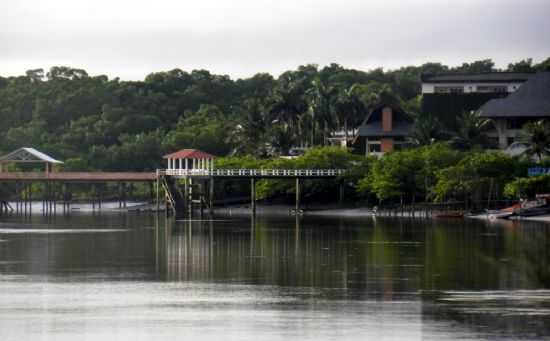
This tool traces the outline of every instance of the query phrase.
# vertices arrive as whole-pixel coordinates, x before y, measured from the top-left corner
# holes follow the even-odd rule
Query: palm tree
[[[230,143],[235,146],[235,153],[252,154],[258,156],[262,156],[266,154],[267,124],[267,116],[266,111],[262,103],[257,99],[253,98],[245,101],[244,114],[241,124],[237,125],[235,129],[230,136]]]
[[[492,123],[491,119],[481,117],[479,111],[472,111],[468,112],[464,112],[461,116],[457,117],[457,132],[456,137],[464,142],[468,146],[484,144],[485,140],[484,132],[489,128]]]
[[[323,131],[324,143],[326,139],[331,130],[335,128],[335,101],[337,94],[337,88],[325,83],[321,78],[317,77],[312,82],[312,87],[307,92],[313,119],[317,126],[322,127]]]
[[[530,122],[524,125],[522,137],[520,137],[520,141],[527,144],[528,146],[526,153],[530,155],[535,155],[540,163],[543,157],[550,152],[550,123],[545,120],[538,120],[540,121]]]
[[[339,122],[340,128],[344,130],[346,141],[348,141],[348,128],[350,124],[355,127],[361,123],[366,113],[366,108],[365,106],[357,94],[358,84],[355,84],[347,89],[341,89],[338,95],[336,104],[337,118]]]
[[[437,140],[442,137],[442,126],[438,119],[434,115],[424,113],[415,115],[415,123],[411,134],[408,139],[411,144],[419,146],[428,145],[433,144]]]
[[[292,140],[299,138],[301,134],[298,128],[298,124],[301,116],[306,112],[308,107],[303,95],[303,90],[296,83],[288,82],[286,86],[277,88],[272,95],[270,112],[271,114],[271,121],[274,122],[284,123],[286,125],[285,130],[288,133],[292,134]]]

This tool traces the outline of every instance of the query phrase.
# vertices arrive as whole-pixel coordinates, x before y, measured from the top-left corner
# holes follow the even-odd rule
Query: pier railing
[[[344,174],[346,170],[340,169],[216,169],[212,170],[202,169],[167,169],[165,170],[160,170],[157,172],[161,175],[175,176],[182,177],[203,176],[207,177],[211,176],[218,177],[336,177]]]

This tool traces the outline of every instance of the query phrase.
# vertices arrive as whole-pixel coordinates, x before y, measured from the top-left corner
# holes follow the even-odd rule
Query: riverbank
[[[402,213],[401,211],[386,211],[375,213],[372,208],[360,207],[329,207],[328,205],[325,207],[318,206],[314,208],[308,208],[301,210],[301,216],[324,217],[368,218],[377,217],[408,218],[425,219],[449,219],[458,220],[455,218],[439,218],[426,215],[426,211],[407,211]],[[264,206],[257,206],[257,215],[295,215],[294,208],[287,205],[262,205]],[[251,211],[250,206],[232,206],[216,208],[215,211],[218,214],[233,215],[250,215]],[[516,217],[509,220],[518,221],[534,221],[550,223],[550,215],[542,215],[531,217]],[[487,215],[477,215],[475,216],[467,216],[463,219],[489,220]],[[495,221],[507,221],[502,218]]]
[[[439,218],[426,215],[426,211],[415,211],[385,210],[376,212],[371,208],[324,204],[309,205],[300,210],[300,216],[323,217],[366,218],[377,217],[439,219]],[[157,205],[148,203],[138,202],[129,202],[127,207],[118,207],[118,203],[112,202],[107,202],[102,205],[101,209],[94,208],[91,203],[80,203],[72,205],[70,212],[75,213],[109,212],[132,213],[148,212],[153,213],[157,212]],[[257,206],[256,214],[266,216],[295,215],[295,211],[293,206],[284,204],[264,204]],[[232,206],[216,207],[215,214],[244,216],[251,214],[251,210],[250,205],[230,205]],[[531,217],[514,217],[510,220],[519,221],[533,221],[550,223],[550,214]],[[32,213],[39,214],[42,212],[40,203],[36,201],[33,205]],[[473,216],[468,216],[464,219],[489,220],[485,214]],[[58,213],[62,215],[62,209],[58,204]],[[159,211],[164,213],[164,207],[162,204]]]

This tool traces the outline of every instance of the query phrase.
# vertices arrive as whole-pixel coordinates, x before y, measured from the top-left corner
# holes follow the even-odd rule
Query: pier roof
[[[53,164],[62,164],[63,162],[55,159],[48,155],[37,150],[33,148],[27,147],[23,147],[3,156],[0,156],[0,163],[6,163],[10,162],[21,163],[28,163],[41,162]]]
[[[202,151],[194,149],[182,149],[182,150],[169,154],[166,155],[162,158],[167,159],[213,159],[216,157],[212,155]]]

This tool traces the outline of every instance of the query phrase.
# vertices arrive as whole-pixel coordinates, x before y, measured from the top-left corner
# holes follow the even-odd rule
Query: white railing
[[[193,169],[189,170],[181,169],[169,169],[165,170],[159,170],[158,173],[163,175],[187,177],[188,176],[205,176],[228,177],[333,177],[343,175],[346,170],[338,169],[216,169],[212,170],[202,169]]]

